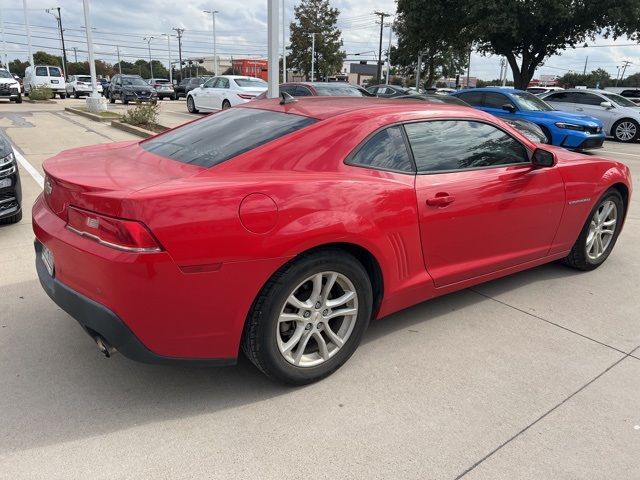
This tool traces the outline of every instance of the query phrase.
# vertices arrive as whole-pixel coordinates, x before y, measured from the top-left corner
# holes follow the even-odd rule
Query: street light
[[[212,22],[213,44],[213,53],[214,73],[217,77],[218,73],[218,67],[216,47],[216,14],[220,12],[215,10],[204,10],[202,13],[211,14],[212,18]]]
[[[315,65],[315,36],[319,34],[316,32],[312,32],[308,34],[312,37],[312,42],[311,63],[311,77],[310,81],[313,82],[315,77],[315,71],[314,73]]]
[[[61,7],[53,7],[45,9],[46,12],[52,15],[56,19],[58,26],[59,30],[60,40],[62,51],[62,61],[63,71],[65,79],[67,78],[67,61],[66,50],[64,40],[61,16]],[[57,16],[55,11],[57,10]]]
[[[168,49],[169,61],[169,76],[170,82],[173,86],[172,68],[171,47],[170,43],[170,39],[171,35],[169,34],[163,33],[162,36],[166,36],[167,40]]]
[[[152,60],[150,46],[150,42],[156,37],[151,36],[149,37],[144,37],[143,40],[148,42],[148,47],[149,58],[150,72],[150,78],[153,79],[154,77],[153,73]]]
[[[90,70],[92,89],[92,94],[86,99],[88,112],[96,113],[107,110],[107,106],[106,100],[99,95],[97,91],[96,71],[92,37],[92,30],[90,20],[90,9],[88,0],[83,0],[83,5],[86,29],[86,37],[88,49],[89,64]]]

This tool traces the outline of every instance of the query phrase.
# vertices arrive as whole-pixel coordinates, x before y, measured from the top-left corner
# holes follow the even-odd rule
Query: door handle
[[[432,206],[439,207],[443,207],[448,205],[455,201],[455,197],[451,195],[444,193],[438,193],[435,197],[426,200],[427,205]]]
[[[584,111],[584,109],[582,108],[578,108],[580,107],[576,108],[576,111]]]

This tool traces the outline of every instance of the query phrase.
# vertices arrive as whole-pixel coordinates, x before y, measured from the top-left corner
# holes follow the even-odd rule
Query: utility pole
[[[626,61],[622,62],[624,63],[622,74],[620,78],[620,82],[622,83],[622,81],[623,81],[627,66],[630,64],[632,64],[632,62],[624,60]]]
[[[268,0],[268,14],[267,18],[268,28],[268,85],[267,98],[279,98],[279,67],[278,63],[279,51],[279,11],[280,0]]]
[[[316,32],[309,33],[309,34],[312,38],[312,43],[311,64],[311,77],[310,81],[314,82],[315,74],[315,37],[317,34]]]
[[[3,61],[4,69],[5,67],[10,74],[8,59],[8,58],[5,39],[5,35],[3,15],[3,11],[0,7],[0,25],[2,42],[3,52]]]
[[[621,67],[619,66],[615,67],[617,68],[616,83],[615,84],[616,88],[618,86],[618,82],[620,74],[620,71]]]
[[[144,37],[143,40],[148,42],[148,47],[149,60],[150,72],[150,78],[153,79],[154,77],[153,73],[152,58],[151,54],[150,45],[151,40],[155,38],[156,37],[151,36],[149,37]]]
[[[169,79],[171,84],[173,85],[172,68],[171,48],[170,41],[170,34],[163,33],[162,36],[166,36],[167,38],[168,51],[169,59]]]
[[[67,59],[66,50],[63,31],[61,16],[61,7],[53,7],[45,11],[51,14],[56,18],[58,25],[62,50],[62,56],[63,70],[65,78],[67,78]],[[57,15],[52,11],[57,10]]]
[[[121,65],[120,54],[119,45],[116,45],[117,53],[118,62],[118,66],[119,74],[122,75]]]
[[[217,46],[216,37],[216,14],[220,12],[213,9],[211,10],[206,10],[202,12],[212,15],[212,21],[213,43],[213,56],[214,72],[215,76],[218,76],[218,67],[216,47]]]
[[[285,11],[285,0],[282,0],[282,42],[283,74],[283,83],[287,83],[287,78],[286,45],[286,34]]]
[[[182,61],[181,41],[184,30],[183,28],[173,28],[174,31],[176,31],[178,39],[179,55],[179,64],[180,80],[181,82],[183,78]]]
[[[419,52],[418,56],[418,60],[416,76],[416,88],[418,93],[420,93],[420,80],[422,65],[422,58],[424,54],[424,52]]]
[[[588,59],[588,55],[585,60],[585,63],[583,71],[583,75],[586,75],[587,65]]]
[[[470,44],[469,51],[468,60],[468,64],[466,80],[466,88],[469,88],[470,78],[470,70],[471,60],[472,48],[472,44]]]
[[[376,11],[374,14],[380,17],[380,25],[379,48],[378,57],[377,80],[381,82],[382,66],[381,56],[382,54],[382,44],[383,34],[384,22],[384,18],[391,15],[383,12]]]
[[[23,0],[23,5],[24,15],[28,45],[28,52],[29,56],[30,64],[33,70],[35,68],[33,54],[30,27],[27,10],[27,0]]]
[[[72,47],[72,48],[74,52],[75,62],[77,65],[78,61],[77,52],[77,47],[73,46],[75,47]]]
[[[386,85],[389,85],[390,77],[391,62],[390,51],[391,53],[392,33],[393,23],[389,23],[391,24],[388,24],[389,28],[389,40],[387,52],[387,68],[386,81]]]

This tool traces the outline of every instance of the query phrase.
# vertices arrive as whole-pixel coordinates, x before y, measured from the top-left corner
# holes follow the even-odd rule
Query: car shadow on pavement
[[[0,397],[0,421],[3,431],[0,441],[0,452],[9,452],[74,440],[130,428],[137,425],[211,413],[262,401],[298,390],[270,381],[241,355],[237,367],[203,368],[145,365],[131,361],[118,354],[108,360],[98,352],[94,344],[75,321],[48,299],[36,280],[5,286],[6,298],[12,303],[9,312],[0,313],[0,376],[3,393]],[[454,311],[474,308],[477,303],[491,300],[467,290],[425,302],[372,323],[362,344],[389,340],[391,335],[422,326]],[[528,283],[579,274],[562,266],[552,264],[508,277],[502,287],[506,290]]]

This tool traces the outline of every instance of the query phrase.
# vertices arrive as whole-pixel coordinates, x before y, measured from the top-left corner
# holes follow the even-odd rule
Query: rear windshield
[[[36,76],[48,76],[47,67],[36,67],[35,72],[36,72]]]
[[[158,84],[170,84],[170,81],[165,79],[156,79],[154,82]]]
[[[315,119],[302,116],[249,108],[233,108],[210,116],[199,121],[185,125],[167,133],[143,142],[141,145],[146,151],[184,163],[206,167],[210,167],[276,139],[315,123]]]
[[[246,79],[242,79],[238,78],[234,79],[235,83],[240,87],[264,88],[267,88],[267,83],[260,79],[254,78]]]
[[[87,76],[79,76],[75,78],[77,78],[77,81],[86,82],[91,82],[91,77]]]
[[[348,86],[332,85],[314,85],[315,90],[319,96],[342,96],[361,97],[366,95],[363,92],[356,88]]]
[[[54,77],[62,77],[62,75],[61,70],[57,67],[49,67],[49,76]]]

